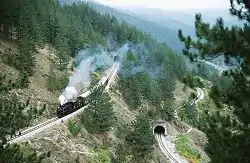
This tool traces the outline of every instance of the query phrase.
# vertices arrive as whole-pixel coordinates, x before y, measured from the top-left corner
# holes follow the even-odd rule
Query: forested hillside
[[[172,108],[173,96],[173,91],[175,87],[175,81],[182,78],[186,72],[185,62],[182,58],[171,51],[166,44],[160,43],[150,37],[145,33],[125,22],[120,22],[113,16],[106,14],[102,14],[89,6],[85,3],[80,3],[69,5],[61,5],[58,1],[50,0],[31,0],[9,1],[4,0],[0,2],[1,45],[6,46],[6,42],[14,46],[5,49],[1,51],[1,63],[14,69],[19,74],[17,78],[13,78],[4,71],[1,71],[1,91],[0,96],[1,100],[1,125],[0,129],[1,133],[0,161],[5,162],[12,162],[39,161],[46,156],[51,156],[51,152],[41,150],[42,154],[40,158],[38,153],[33,153],[34,149],[17,145],[5,146],[7,137],[15,135],[21,129],[30,125],[34,120],[43,115],[44,111],[49,110],[56,110],[53,108],[46,108],[47,103],[45,102],[43,108],[37,108],[31,104],[29,100],[27,102],[13,98],[13,92],[27,89],[34,83],[31,79],[36,73],[38,65],[44,66],[40,64],[41,60],[37,60],[37,54],[45,45],[55,49],[54,58],[51,74],[48,77],[48,83],[46,91],[61,91],[65,86],[65,78],[70,60],[75,57],[80,50],[84,50],[89,45],[101,45],[105,48],[109,47],[108,40],[111,37],[115,41],[118,47],[126,43],[133,46],[129,52],[122,57],[122,69],[119,74],[118,86],[127,105],[133,110],[141,112],[145,100],[152,106],[150,110],[144,110],[143,118],[137,117],[138,122],[131,126],[146,131],[151,136],[147,139],[154,140],[148,123],[143,126],[139,126],[149,117],[153,119],[161,118],[170,120],[173,116]],[[145,142],[137,142],[146,147],[145,153],[135,154],[141,149],[131,145],[125,154],[128,156],[133,155],[133,160],[147,160],[152,153],[154,141],[149,143]],[[139,138],[134,137],[133,129],[123,134],[128,136],[123,141],[127,145],[136,140],[140,140],[143,135],[136,134]],[[95,119],[95,117],[87,116],[92,123],[91,118]],[[58,74],[65,74],[59,78]],[[100,115],[107,116],[100,111]],[[98,106],[92,105],[95,109]],[[106,133],[106,130],[99,130]],[[110,107],[109,103],[106,107]],[[107,127],[107,131],[111,128]]]
[[[183,47],[181,43],[178,39],[177,32],[178,31],[171,26],[175,26],[175,22],[171,20],[165,21],[167,25],[165,26],[160,25],[162,24],[157,24],[156,22],[145,19],[136,15],[132,15],[122,11],[123,10],[119,10],[106,6],[94,1],[90,1],[86,0],[87,3],[92,7],[102,13],[107,13],[116,17],[119,22],[125,21],[150,35],[152,38],[156,38],[160,41],[167,43],[169,47],[176,51],[180,52]],[[77,0],[76,0],[60,0],[61,3],[72,4],[70,3],[77,2]],[[190,31],[190,27],[183,24],[182,25],[183,28],[187,28],[187,31]],[[194,32],[194,28],[191,28],[192,32]]]
[[[0,116],[0,162],[57,162],[136,162],[140,163],[155,162],[162,162],[162,158],[155,140],[151,123],[155,120],[167,120],[169,126],[174,126],[172,130],[178,133],[183,132],[183,126],[191,126],[199,129],[207,135],[208,142],[201,142],[200,137],[196,135],[198,140],[193,142],[194,146],[202,146],[208,154],[212,162],[250,162],[249,153],[249,110],[250,106],[249,101],[249,36],[249,4],[245,2],[245,11],[238,11],[233,4],[230,12],[246,22],[245,27],[225,27],[223,20],[219,19],[215,25],[211,26],[203,21],[201,15],[197,14],[195,23],[197,39],[193,41],[190,36],[185,37],[181,29],[178,34],[149,22],[121,13],[109,8],[91,3],[51,0],[1,0],[0,5]],[[77,117],[73,120],[43,133],[39,133],[30,143],[8,144],[6,139],[13,137],[25,128],[40,122],[41,118],[46,120],[56,115],[55,111],[59,103],[58,98],[68,83],[68,76],[81,57],[77,54],[85,55],[84,50],[92,50],[101,53],[97,47],[111,55],[115,51],[119,57],[120,68],[116,82],[108,94],[103,87],[95,88],[89,98],[89,106]],[[240,68],[224,72],[221,76],[202,64],[188,66],[184,57],[173,52],[167,44],[154,39],[152,31],[157,31],[156,35],[161,36],[161,40],[175,40],[178,36],[183,45],[178,42],[171,42],[178,48],[184,47],[183,54],[190,58],[190,62],[196,62],[199,57],[203,58],[216,56],[223,53],[229,63],[229,57],[241,57],[243,61]],[[190,160],[201,161],[201,153],[188,146],[186,138],[194,133],[184,135],[177,137],[177,147],[179,152]],[[196,96],[191,88],[202,87],[207,97],[197,105],[188,105]],[[34,99],[39,100],[41,108],[34,104]],[[41,100],[37,96],[45,96],[47,100]],[[98,79],[91,80],[92,87]],[[195,54],[191,49],[197,49]],[[182,122],[175,116],[179,116]],[[95,72],[99,78],[100,74]],[[182,99],[184,95],[187,100]]]
[[[223,54],[227,57],[225,62],[230,62],[229,57],[239,57],[243,58],[243,62],[240,67],[235,70],[226,71],[221,78],[225,78],[219,87],[215,82],[209,94],[216,104],[219,109],[215,111],[208,103],[200,107],[202,107],[201,117],[193,123],[193,124],[206,133],[209,139],[209,142],[206,149],[210,156],[212,162],[250,162],[249,151],[250,146],[249,141],[250,128],[249,127],[250,99],[249,101],[250,93],[249,85],[250,87],[249,72],[250,64],[249,47],[250,12],[249,14],[250,6],[248,1],[240,1],[232,0],[230,11],[232,15],[239,19],[241,23],[245,23],[244,28],[236,26],[227,27],[222,19],[218,19],[214,25],[205,22],[201,14],[196,14],[195,19],[196,34],[198,38],[196,41],[192,40],[190,36],[184,36],[182,30],[179,30],[179,38],[185,45],[185,49],[183,49],[183,53],[188,56],[189,56],[191,61],[195,62],[198,57],[215,57],[219,54]],[[198,49],[197,53],[192,53],[191,48]],[[229,105],[228,109],[224,106]]]
[[[170,21],[168,21],[168,26],[163,26],[152,21],[147,20],[142,18],[135,15],[131,15],[126,13],[100,4],[94,3],[89,2],[89,4],[99,11],[103,13],[108,13],[114,15],[120,22],[125,21],[132,25],[136,26],[136,27],[150,35],[151,37],[155,38],[160,41],[167,43],[167,44],[172,50],[177,51],[179,52],[183,47],[181,43],[178,39],[176,30],[171,28],[171,26],[176,22]],[[188,25],[187,27],[184,24],[183,28],[187,28],[188,29]]]

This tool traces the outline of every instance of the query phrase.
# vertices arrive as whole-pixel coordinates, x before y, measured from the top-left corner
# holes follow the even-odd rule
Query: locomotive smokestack
[[[60,105],[63,105],[68,102],[71,101],[73,102],[77,100],[78,93],[75,87],[71,86],[67,86],[61,96],[59,97]]]

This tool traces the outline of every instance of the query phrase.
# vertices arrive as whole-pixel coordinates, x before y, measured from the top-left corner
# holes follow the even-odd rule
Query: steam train
[[[65,103],[61,103],[57,110],[57,114],[58,118],[61,118],[76,111],[81,108],[88,104],[90,101],[89,96],[91,93],[91,91],[88,91],[80,95],[75,99],[71,99],[71,100]],[[109,79],[107,78],[103,84],[105,86],[107,86]],[[60,99],[65,98],[65,96],[64,98],[62,94],[59,98],[60,101],[61,101]]]
[[[61,118],[76,111],[84,106],[86,106],[90,101],[89,96],[91,93],[91,91],[90,90],[78,96],[77,97],[77,92],[75,88],[76,87],[71,87],[67,86],[65,90],[67,92],[68,90],[72,96],[67,98],[67,95],[62,94],[59,98],[60,104],[58,108],[57,109],[57,114],[58,118]],[[111,72],[108,77],[104,79],[104,81],[101,80],[97,85],[102,85],[106,87],[112,74],[112,72]],[[119,61],[119,58],[116,54],[113,58],[115,62]],[[67,99],[71,99],[72,100],[67,100]]]

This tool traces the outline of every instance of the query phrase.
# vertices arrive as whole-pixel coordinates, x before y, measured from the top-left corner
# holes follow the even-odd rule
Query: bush
[[[191,92],[189,96],[189,100],[192,100],[196,98],[196,94],[193,92]]]
[[[111,161],[109,154],[110,153],[106,150],[102,149],[98,149],[97,151],[96,149],[97,158],[95,158],[99,161],[97,162],[106,163],[110,163]]]
[[[68,127],[69,130],[73,136],[77,136],[80,132],[82,128],[82,124],[78,122],[74,122],[70,121],[69,120]]]
[[[200,78],[190,75],[187,76],[183,78],[183,82],[187,85],[192,88],[197,87],[203,88],[204,86],[204,85],[201,80]]]
[[[179,135],[176,141],[175,140],[176,146],[176,148],[179,153],[184,156],[190,159],[191,162],[195,163],[199,163],[201,162],[201,158],[200,154],[197,150],[192,148],[189,143],[188,137],[185,135]]]
[[[178,113],[179,117],[185,122],[194,126],[195,126],[199,123],[198,121],[199,113],[197,109],[194,105],[191,105],[187,102],[183,102],[182,106],[179,112]]]
[[[220,103],[221,99],[223,102],[223,95],[221,90],[215,85],[213,86],[212,87],[209,93],[209,97],[211,97],[214,102],[215,103],[217,107],[222,108],[223,106],[221,102]]]
[[[47,86],[48,90],[52,91],[56,91],[64,89],[67,85],[68,81],[68,75],[65,73],[58,72],[57,74],[54,70],[49,71],[51,72],[49,76],[48,75]]]
[[[93,88],[100,80],[101,79],[101,75],[99,74],[102,72],[93,72],[91,75],[91,81],[89,87],[89,89]]]

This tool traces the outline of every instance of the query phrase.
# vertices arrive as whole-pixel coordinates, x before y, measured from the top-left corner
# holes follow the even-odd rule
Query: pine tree
[[[7,163],[15,163],[32,162],[40,163],[47,157],[49,157],[49,153],[39,153],[32,149],[25,151],[22,149],[20,145],[16,144],[8,144],[4,147],[3,148],[3,144],[0,143],[0,162]]]
[[[18,102],[17,98],[13,97],[3,97],[1,93],[0,98],[0,113],[1,111],[0,118],[0,161],[3,162],[17,163],[28,162],[39,162],[46,157],[46,153],[39,154],[34,150],[33,149],[29,151],[23,151],[20,146],[16,144],[8,145],[7,142],[6,136],[11,137],[18,133],[16,132],[22,128],[27,127],[34,118],[37,117],[38,113],[35,108],[30,108],[28,109],[26,105],[24,103]]]
[[[153,147],[156,141],[154,136],[153,133],[152,129],[150,125],[149,119],[146,115],[140,114],[136,117],[136,121],[133,124],[133,130],[129,132],[125,139],[129,146],[133,155],[135,160],[138,162],[144,162],[148,159],[154,148]]]
[[[18,68],[22,71],[20,72],[27,72],[30,77],[34,72],[34,67],[36,64],[35,57],[33,53],[34,47],[32,40],[28,33],[25,32],[26,37],[21,38],[19,42],[20,42],[19,53],[20,53],[19,57],[20,64]]]
[[[18,82],[18,86],[21,88],[27,88],[30,82],[29,79],[28,73],[24,71],[19,75]]]
[[[246,24],[242,27],[238,26],[226,27],[222,18],[218,18],[215,25],[211,26],[203,21],[201,14],[196,14],[195,19],[195,24],[197,40],[196,41],[192,40],[190,36],[184,37],[180,29],[178,33],[180,40],[185,43],[185,47],[182,52],[190,57],[191,61],[195,61],[200,58],[205,59],[209,59],[214,58],[222,54],[225,55],[225,61],[228,62],[230,57],[243,57],[245,61],[241,64],[241,68],[225,73],[233,79],[233,85],[223,93],[219,95],[223,95],[219,100],[235,107],[233,117],[237,117],[237,127],[234,125],[229,125],[231,120],[219,114],[210,118],[208,125],[209,126],[206,130],[209,140],[207,151],[210,155],[212,162],[250,162],[249,152],[250,154],[249,146],[250,148],[249,138],[250,130],[249,126],[250,122],[249,115],[250,117],[250,82],[249,77],[250,73],[250,56],[249,54],[250,50],[249,46],[250,42],[249,32],[250,26],[250,5],[248,1],[230,0],[231,4],[230,13]],[[197,49],[196,53],[190,51],[192,49]],[[230,131],[234,131],[237,130],[237,135]],[[214,92],[219,91],[214,89]]]
[[[114,121],[114,114],[111,99],[106,91],[105,93],[104,90],[104,86],[101,86],[97,88],[93,90],[93,91],[89,98],[90,103],[88,107],[85,110],[85,111],[82,116],[82,121],[88,131],[92,133],[99,133],[108,132],[110,129]]]
[[[62,32],[63,31],[59,31],[56,36],[55,39],[55,45],[56,49],[58,49],[57,55],[58,59],[56,60],[58,60],[58,64],[59,68],[57,68],[61,71],[64,70],[67,66],[69,59],[69,52],[67,44],[65,43],[66,41],[64,37],[63,39]]]

